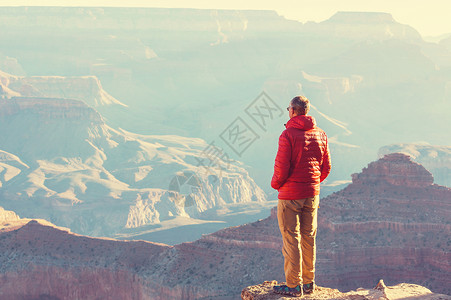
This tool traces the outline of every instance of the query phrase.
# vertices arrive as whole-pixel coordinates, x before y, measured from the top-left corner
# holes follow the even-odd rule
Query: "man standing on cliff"
[[[314,283],[316,252],[317,213],[319,205],[320,184],[330,173],[331,165],[327,137],[324,131],[317,127],[315,120],[312,116],[306,116],[310,108],[309,100],[303,96],[298,96],[292,99],[288,108],[290,120],[285,124],[286,128],[280,136],[277,155],[275,160],[274,173],[271,182],[271,186],[278,191],[278,221],[283,240],[284,269],[286,280],[286,285],[273,286],[276,293],[294,296],[313,293],[315,287]]]

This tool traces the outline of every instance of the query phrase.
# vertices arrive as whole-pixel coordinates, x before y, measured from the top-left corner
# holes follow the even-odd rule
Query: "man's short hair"
[[[295,112],[299,115],[307,115],[310,109],[310,104],[308,99],[304,96],[296,96],[291,100],[290,104],[293,108]]]

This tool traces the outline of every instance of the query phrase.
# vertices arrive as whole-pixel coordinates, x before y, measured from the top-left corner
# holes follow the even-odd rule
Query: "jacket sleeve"
[[[280,187],[284,185],[289,175],[290,168],[291,154],[291,143],[288,137],[286,129],[279,138],[279,143],[278,150],[275,161],[274,169],[274,173],[271,182],[271,186],[278,191]]]
[[[328,144],[327,137],[324,138],[326,139],[325,142],[326,145],[325,150],[323,156],[323,162],[321,167],[321,171],[320,182],[323,182],[327,177],[330,173],[331,167],[331,161],[329,148]]]

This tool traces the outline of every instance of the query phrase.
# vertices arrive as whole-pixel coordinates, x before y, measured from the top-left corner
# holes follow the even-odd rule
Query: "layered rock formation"
[[[387,154],[392,153],[403,153],[410,156],[415,161],[419,163],[434,175],[434,182],[438,184],[450,187],[451,185],[451,146],[446,146],[432,145],[425,143],[420,143],[418,144],[394,144],[385,146],[379,149],[379,157],[382,157]]]
[[[370,271],[373,276],[381,276],[393,283],[402,278],[406,281],[422,284],[441,292],[449,293],[450,280],[440,274],[451,272],[450,257],[450,241],[451,223],[450,217],[451,203],[451,189],[432,184],[432,177],[428,171],[404,154],[390,154],[371,164],[360,174],[353,175],[353,183],[344,189],[322,200],[319,220],[322,231],[318,239],[319,247],[324,251],[320,260],[318,268],[328,270],[327,282],[345,289],[350,289],[354,285],[364,281],[371,279],[365,275]]]
[[[394,153],[389,155],[384,156],[382,160],[369,164],[367,168],[364,168],[360,174],[352,174],[352,182],[359,186],[366,184],[372,184],[387,183],[391,185],[397,186],[412,187],[416,188],[427,187],[433,184],[434,180],[432,174],[425,169],[424,167],[417,163],[413,163],[408,156],[400,153]]]

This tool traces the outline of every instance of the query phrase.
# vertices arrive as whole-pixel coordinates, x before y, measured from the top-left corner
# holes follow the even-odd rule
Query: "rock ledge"
[[[409,299],[418,299],[439,300],[451,299],[451,296],[440,294],[436,294],[424,287],[413,284],[402,283],[395,286],[387,287],[381,279],[380,281],[374,289],[366,289],[360,288],[354,291],[343,293],[336,289],[317,286],[315,292],[310,295],[304,295],[301,299],[343,299],[358,300],[363,299],[374,300]],[[279,295],[272,291],[274,285],[278,285],[278,281],[265,281],[264,283],[257,285],[248,287],[242,290],[241,297],[244,300],[283,300],[296,299],[292,297]]]

